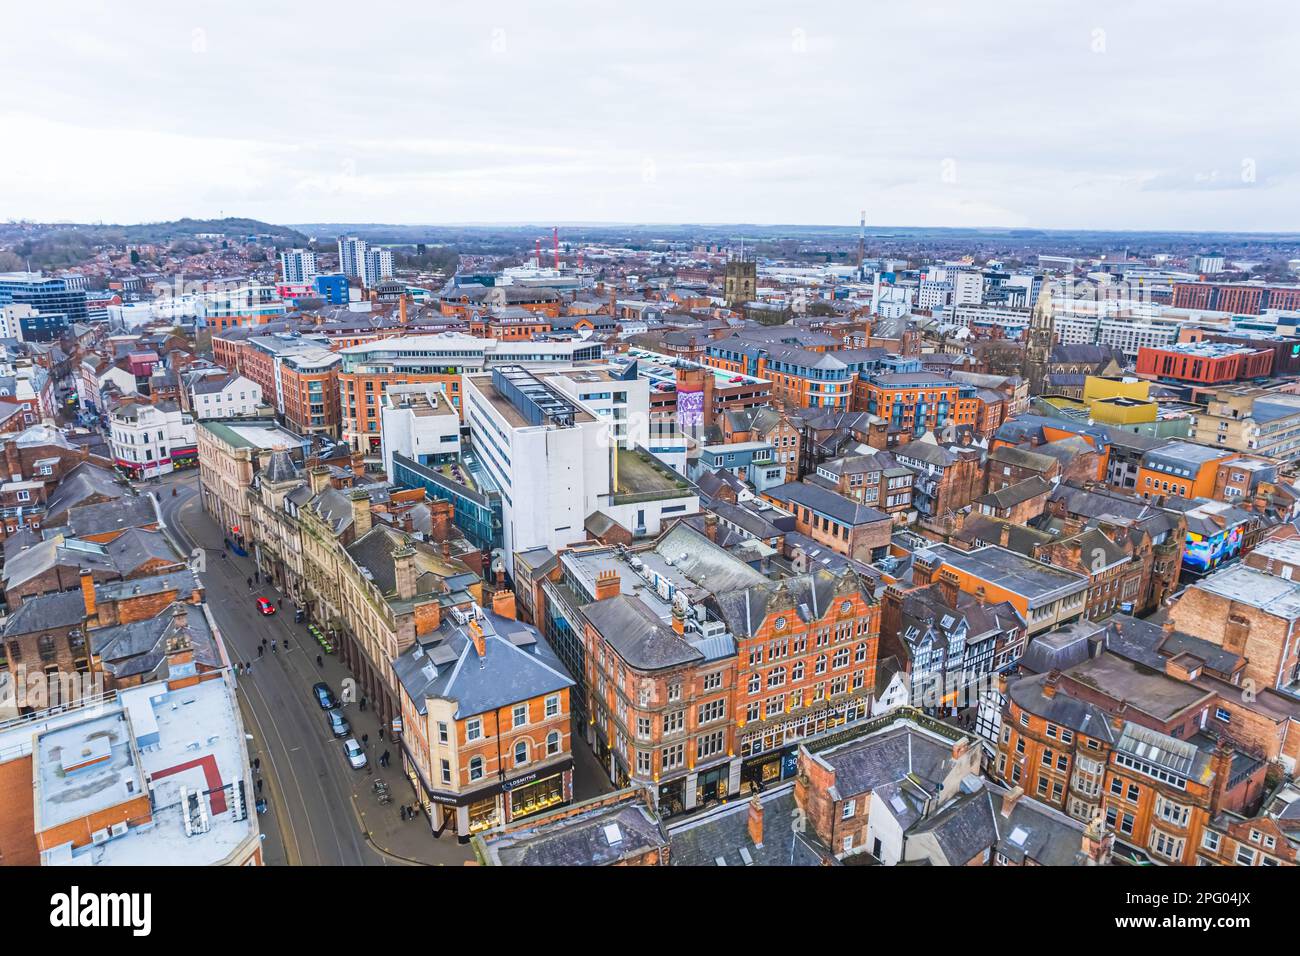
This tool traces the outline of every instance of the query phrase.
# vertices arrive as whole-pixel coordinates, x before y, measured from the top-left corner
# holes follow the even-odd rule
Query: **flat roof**
[[[996,545],[989,545],[969,551],[963,551],[938,543],[917,552],[917,557],[927,551],[937,556],[940,561],[1013,593],[1028,598],[1031,606],[1085,590],[1089,584],[1086,576],[1041,562]]]
[[[1208,576],[1197,583],[1195,587],[1226,599],[1250,605],[1275,616],[1290,620],[1300,619],[1300,582],[1285,579],[1269,574],[1247,565],[1237,564]]]
[[[44,852],[42,865],[210,865],[220,863],[258,832],[253,792],[246,788],[247,811],[237,820],[231,810],[237,786],[251,787],[243,725],[236,710],[233,688],[223,679],[210,679],[173,691],[162,681],[137,686],[57,713],[49,711],[0,724],[0,763],[31,753],[36,831],[41,832],[112,808],[152,792],[152,825],[133,826],[123,835],[73,850],[68,843]],[[180,787],[200,794],[210,827],[204,832],[185,834]]]
[[[237,448],[274,449],[282,444],[291,448],[307,446],[309,440],[292,432],[275,422],[261,420],[244,422],[206,419],[200,419],[197,425],[208,430],[224,442]]]

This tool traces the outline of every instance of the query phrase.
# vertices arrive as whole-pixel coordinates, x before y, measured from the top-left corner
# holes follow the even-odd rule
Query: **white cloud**
[[[322,0],[308,9],[249,2],[216,5],[156,0],[123,8],[105,3],[22,5],[8,11],[0,46],[7,81],[0,93],[0,215],[45,219],[139,220],[232,213],[279,221],[491,221],[548,220],[854,222],[861,207],[880,224],[1290,230],[1300,218],[1291,44],[1300,7],[1277,2],[1239,4],[1229,13],[1210,0],[1167,6],[1101,2],[1075,8],[1029,0],[878,5],[839,0],[797,10],[787,3],[707,4],[675,0],[639,5],[486,3],[421,5],[373,0],[361,6]]]

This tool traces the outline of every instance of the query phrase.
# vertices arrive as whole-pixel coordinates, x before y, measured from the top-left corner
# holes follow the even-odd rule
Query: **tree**
[[[138,251],[132,248],[130,255],[131,264],[134,265],[138,264],[140,260],[140,256]]]

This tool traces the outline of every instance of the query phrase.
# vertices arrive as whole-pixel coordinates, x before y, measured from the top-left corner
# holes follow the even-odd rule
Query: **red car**
[[[257,606],[260,612],[264,615],[273,615],[276,611],[276,607],[271,601],[263,597],[257,598]]]

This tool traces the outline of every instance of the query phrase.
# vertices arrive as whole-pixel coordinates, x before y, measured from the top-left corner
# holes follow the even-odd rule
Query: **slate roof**
[[[991,794],[984,788],[972,793],[963,793],[931,817],[921,821],[913,827],[908,836],[925,833],[933,836],[943,857],[941,863],[953,866],[962,866],[981,856],[998,842],[1000,835],[997,814]]]
[[[393,661],[394,672],[421,715],[426,713],[426,702],[429,697],[457,701],[455,718],[462,719],[575,686],[564,666],[535,627],[483,610],[479,623],[484,635],[485,657],[479,658],[467,624],[459,624],[451,614],[445,615],[438,630],[418,638],[412,647]]]
[[[190,641],[196,663],[215,669],[222,664],[214,636],[201,607],[178,602],[172,604],[168,611],[148,619],[127,624],[94,629],[89,632],[92,653],[101,658],[105,672],[117,679],[139,676],[148,678],[166,676],[166,649],[169,642],[185,633]],[[182,628],[175,615],[183,609],[186,622]]]
[[[644,671],[662,670],[705,660],[705,655],[666,625],[641,600],[623,595],[591,603],[582,608],[580,613],[612,647],[629,667]]]
[[[684,522],[678,522],[660,537],[653,550],[657,555],[672,563],[673,567],[698,588],[710,591],[725,590],[744,587],[767,580],[765,576],[744,562],[728,554],[725,549],[710,541],[704,533]]]
[[[57,535],[6,559],[3,574],[5,589],[11,589],[55,567],[79,567],[116,575],[116,568],[103,546],[88,542],[66,539],[61,535]]]
[[[159,518],[152,498],[146,495],[124,497],[118,500],[74,507],[69,510],[67,524],[70,532],[78,538],[158,524]]]
[[[1056,463],[1056,458],[1038,451],[1020,447],[1002,445],[989,452],[988,459],[990,464],[1008,465],[1043,472],[1051,471]]]
[[[7,638],[48,630],[68,629],[81,626],[85,613],[85,605],[82,593],[79,589],[51,594],[28,597],[16,611],[5,622],[3,636]]]
[[[886,731],[863,737],[816,752],[815,759],[831,768],[835,774],[833,798],[839,800],[871,792],[885,784],[909,778],[934,790],[947,776],[953,765],[952,740],[943,740],[908,723],[904,723]]]
[[[1020,707],[1035,715],[1062,726],[1068,727],[1081,734],[1112,744],[1118,738],[1108,715],[1100,706],[1078,700],[1067,693],[1058,692],[1049,697],[1043,694],[1043,687],[1050,676],[1046,672],[1011,682],[1008,695]]]
[[[816,866],[834,862],[832,853],[815,840],[810,828],[803,831],[789,825],[796,809],[792,782],[766,790],[758,796],[762,812],[762,846],[755,845],[749,833],[749,800],[737,800],[689,818],[668,828],[671,845],[669,861],[671,866]]]
[[[1041,496],[1046,496],[1053,486],[1036,473],[1027,479],[1001,488],[997,491],[988,493],[977,499],[978,504],[987,505],[997,510],[1006,510]]]
[[[764,495],[783,503],[790,502],[804,507],[851,527],[880,522],[891,522],[890,516],[823,487],[802,482],[790,482],[765,490]]]
[[[97,495],[111,499],[120,499],[128,493],[112,470],[83,461],[65,475],[46,504],[46,514],[52,518],[63,514],[70,509]]]
[[[765,579],[760,583],[738,590],[715,593],[707,600],[738,639],[751,637],[762,625],[771,608],[791,607],[801,621],[817,620],[824,616],[836,597],[836,587],[849,588],[873,601],[869,590],[863,588],[861,579],[851,570],[846,568],[838,573],[822,569],[774,581]]]
[[[605,866],[641,856],[653,850],[661,850],[669,845],[669,837],[661,822],[644,804],[636,792],[614,804],[582,810],[580,803],[567,807],[565,816],[552,822],[550,817],[543,815],[534,826],[486,834],[480,842],[490,863],[509,866]]]
[[[142,566],[154,560],[180,564],[182,559],[178,557],[162,533],[133,527],[105,545],[105,549],[119,571],[126,577]]]

